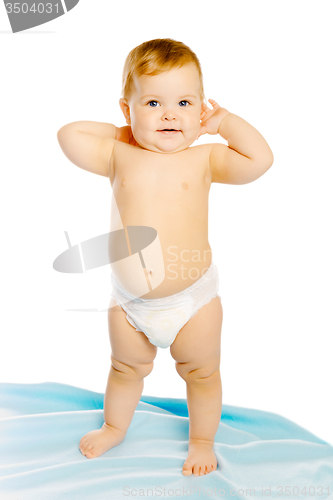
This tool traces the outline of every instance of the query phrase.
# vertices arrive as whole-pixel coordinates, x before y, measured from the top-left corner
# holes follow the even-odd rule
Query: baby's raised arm
[[[273,163],[274,159],[271,149],[262,135],[254,127],[237,115],[233,114],[222,108],[214,100],[209,100],[214,108],[211,111],[207,106],[202,115],[202,126],[201,135],[205,133],[221,135],[228,142],[228,146],[221,144],[213,144],[210,153],[210,164],[212,175],[212,182],[231,184],[244,184],[252,182],[264,174],[270,167]]]
[[[57,137],[60,147],[69,160],[77,166],[87,171],[107,177],[109,176],[112,165],[111,161],[114,144],[118,129],[112,124],[89,121],[79,121],[64,125],[57,133]]]

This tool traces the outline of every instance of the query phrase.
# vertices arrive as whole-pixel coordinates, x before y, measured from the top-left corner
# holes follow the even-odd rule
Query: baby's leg
[[[183,475],[201,475],[209,473],[216,469],[217,463],[213,449],[214,439],[220,422],[222,409],[222,387],[220,373],[220,354],[221,332],[223,313],[220,297],[215,297],[197,312],[180,331],[170,348],[170,353],[176,361],[176,369],[180,376],[187,382],[187,401],[189,413],[189,451],[188,456],[183,466]]]
[[[151,372],[153,367],[153,362],[158,348],[151,344],[143,333],[138,331],[127,321],[125,313],[112,299],[108,315],[109,331],[112,352],[111,359],[111,366],[104,399],[104,423],[101,429],[91,431],[81,439],[79,449],[88,458],[94,458],[104,453],[109,449],[121,443],[125,436],[142,393],[143,387],[143,378]]]

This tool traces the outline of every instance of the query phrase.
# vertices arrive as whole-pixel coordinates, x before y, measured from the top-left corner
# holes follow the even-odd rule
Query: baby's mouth
[[[163,129],[159,129],[158,132],[160,132],[164,134],[169,135],[175,134],[179,132],[182,132],[178,129],[167,128]]]

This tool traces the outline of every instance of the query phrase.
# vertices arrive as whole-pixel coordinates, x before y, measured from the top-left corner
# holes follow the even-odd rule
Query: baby
[[[220,106],[210,98],[211,109],[205,102],[201,68],[197,56],[183,43],[169,39],[156,39],[144,43],[133,49],[126,59],[123,76],[123,88],[120,103],[127,125],[119,128],[111,124],[86,121],[69,123],[58,130],[58,141],[67,158],[80,168],[109,178],[124,229],[135,226],[153,228],[157,233],[164,265],[162,281],[158,268],[143,266],[149,292],[139,297],[133,292],[136,279],[132,269],[112,276],[112,297],[108,313],[109,332],[111,347],[111,366],[104,399],[104,423],[100,429],[91,431],[81,439],[79,449],[88,458],[95,458],[123,441],[142,393],[144,377],[151,373],[158,347],[169,347],[178,373],[186,381],[189,418],[189,438],[188,455],[181,470],[184,475],[205,475],[217,469],[217,462],[213,447],[222,412],[222,388],[220,372],[220,349],[223,312],[219,292],[218,270],[212,260],[212,253],[208,239],[208,200],[211,183],[238,184],[250,183],[264,174],[273,163],[273,155],[266,141],[258,131],[243,119]],[[219,143],[191,146],[202,134],[221,135],[229,145]],[[118,214],[111,212],[111,220]]]

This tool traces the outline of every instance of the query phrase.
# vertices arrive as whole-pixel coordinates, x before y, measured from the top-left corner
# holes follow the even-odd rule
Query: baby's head
[[[203,81],[200,64],[196,55],[184,43],[169,39],[156,39],[144,43],[133,49],[127,57],[124,68],[122,97],[120,101],[120,105],[126,119],[127,124],[131,125],[133,135],[137,142],[142,148],[161,153],[171,153],[180,151],[190,146],[198,136],[200,129],[200,117],[204,100]]]

